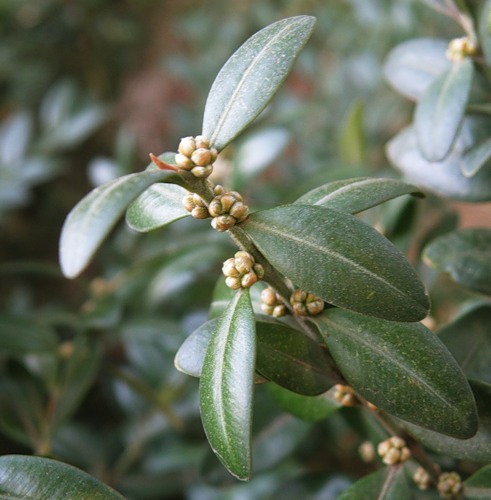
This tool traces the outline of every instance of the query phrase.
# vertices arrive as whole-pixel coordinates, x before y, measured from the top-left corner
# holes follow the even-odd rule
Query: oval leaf
[[[488,466],[483,467],[463,482],[464,490],[464,497],[467,499],[483,500],[481,499],[491,498],[491,464],[486,465]]]
[[[271,322],[262,322],[257,324],[258,344],[256,370],[264,377],[291,391],[308,396],[313,396],[323,393],[336,384],[338,380],[331,370],[331,361],[328,353],[314,341],[298,331],[279,323]]]
[[[210,139],[210,144],[220,151],[257,117],[267,104],[285,79],[297,55],[309,38],[315,23],[315,18],[308,16],[299,16],[281,20],[266,27],[251,37],[237,50],[225,64],[217,76],[210,90],[204,111],[203,134]]]
[[[39,457],[15,455],[0,456],[0,497],[8,499],[65,500],[124,500],[123,496],[86,473],[70,465],[50,459]]]
[[[148,169],[142,172],[126,175],[100,186],[92,191],[79,202],[68,215],[63,226],[60,239],[60,263],[64,275],[69,278],[73,278],[79,275],[85,268],[103,241],[118,221],[130,203],[153,183],[169,179],[176,175],[168,171],[153,169]]]
[[[448,155],[454,143],[461,126],[471,86],[473,74],[473,61],[465,58],[462,62],[454,63],[452,67],[433,82],[424,94],[415,109],[414,123],[419,145],[423,156],[430,161],[440,161]]]
[[[396,179],[389,179],[362,177],[349,179],[333,181],[322,186],[316,188],[305,194],[295,201],[296,204],[302,204],[317,205],[352,214],[358,213],[400,196],[408,194],[419,196],[424,196],[420,189],[412,185]]]
[[[465,377],[455,360],[439,339],[422,324],[389,322],[359,315],[333,308],[315,320],[325,337],[332,356],[348,383],[365,398],[381,409],[397,417],[418,425],[456,438],[467,439],[474,435],[477,429],[477,413],[473,394]]]
[[[402,254],[389,241],[368,225],[350,215],[319,206],[289,205],[254,213],[241,225],[264,256],[285,276],[298,286],[337,306],[386,319],[404,321],[417,321],[426,316],[429,305],[427,295],[421,282],[415,272]]]
[[[467,377],[487,382],[491,384],[491,330],[489,327],[491,324],[491,307],[488,303],[474,308],[459,317],[451,323],[438,330],[437,335],[450,351]]]
[[[441,271],[449,273],[457,283],[471,290],[489,295],[491,295],[491,229],[481,228],[465,228],[448,233],[437,238],[424,249],[424,260],[429,266],[434,267]]]
[[[491,138],[488,138],[470,148],[462,155],[461,162],[461,169],[463,174],[467,177],[471,177],[477,173],[482,168],[489,165],[489,161],[491,158]]]
[[[209,442],[213,450],[230,473],[239,479],[246,480],[251,476],[251,432],[256,343],[254,317],[248,289],[238,291],[214,330],[205,357],[200,382],[200,407],[203,426]]]
[[[362,499],[367,500],[411,500],[413,496],[410,490],[404,471],[404,467],[385,467],[366,476],[354,484],[340,495],[338,500],[358,500]]]
[[[419,100],[434,80],[451,67],[450,61],[446,58],[445,53],[448,47],[448,40],[425,38],[420,38],[407,41],[400,44],[390,51],[384,64],[384,75],[391,86],[397,91],[408,98],[416,101]]]
[[[126,213],[126,221],[130,228],[140,232],[149,232],[186,217],[191,215],[183,206],[182,199],[189,192],[187,190],[177,185],[160,183],[152,185],[137,198],[129,207]]]
[[[472,177],[465,177],[461,170],[462,150],[470,146],[467,132],[475,132],[466,129],[485,130],[483,126],[483,120],[465,119],[461,134],[454,150],[444,161],[432,163],[423,157],[417,144],[416,136],[412,127],[406,128],[389,142],[387,148],[387,155],[392,164],[400,170],[408,181],[442,196],[456,200],[474,202],[491,201],[491,169],[481,169]]]

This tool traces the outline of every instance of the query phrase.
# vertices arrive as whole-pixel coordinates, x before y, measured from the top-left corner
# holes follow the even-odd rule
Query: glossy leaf
[[[424,445],[434,451],[442,455],[458,459],[475,461],[480,462],[487,462],[491,461],[491,408],[490,404],[491,392],[491,386],[487,384],[471,381],[471,386],[475,395],[476,403],[478,411],[479,421],[477,433],[469,439],[458,439],[405,422],[403,425],[414,437]]]
[[[404,467],[384,467],[364,477],[342,493],[339,497],[339,500],[374,500],[412,500],[412,495],[404,471]]]
[[[445,53],[448,47],[448,40],[428,38],[420,38],[403,42],[390,51],[384,64],[384,75],[392,87],[401,94],[415,101],[419,100],[435,79],[451,67],[450,61],[446,58]]]
[[[334,181],[316,188],[302,196],[294,202],[297,204],[309,204],[318,205],[348,213],[355,214],[373,207],[397,197],[409,194],[417,196],[424,196],[420,189],[412,185],[396,179],[360,177],[356,178]]]
[[[403,173],[407,181],[442,196],[456,200],[471,202],[481,202],[491,200],[491,169],[481,169],[472,177],[465,177],[461,170],[462,152],[480,138],[472,138],[477,134],[481,134],[480,130],[486,131],[483,120],[470,119],[465,121],[453,153],[442,162],[430,162],[423,157],[418,147],[414,130],[410,127],[405,129],[389,142],[387,148],[387,155],[392,164]]]
[[[183,206],[182,199],[189,192],[180,186],[172,184],[159,183],[151,186],[138,197],[129,207],[126,213],[126,221],[130,228],[140,232],[148,232],[162,227],[185,217],[190,216],[190,213]]]
[[[124,500],[123,496],[83,471],[65,463],[42,457],[15,455],[0,456],[0,497],[6,499],[66,500]]]
[[[469,58],[454,64],[450,69],[435,80],[426,91],[417,105],[414,118],[415,129],[419,146],[424,157],[430,161],[440,161],[448,155],[455,141],[463,120],[473,77],[473,62]]]
[[[314,396],[325,392],[335,384],[337,380],[332,372],[330,359],[326,351],[321,348],[316,342],[306,336],[301,332],[288,327],[280,323],[272,322],[262,322],[257,324],[258,336],[258,346],[256,367],[258,372],[264,377],[291,391],[308,396]]]
[[[472,437],[477,429],[477,416],[473,394],[465,377],[455,360],[437,337],[420,323],[405,323],[389,322],[333,308],[314,320],[325,338],[332,356],[347,382],[366,399],[385,411],[402,419],[447,435],[463,439]]]
[[[485,381],[491,384],[491,332],[490,328],[491,322],[491,305],[484,304],[476,307],[462,315],[449,324],[437,331],[438,336],[450,351],[468,378]]]
[[[469,499],[482,500],[487,498],[491,498],[491,464],[483,467],[463,482],[464,494],[465,499]]]
[[[489,168],[491,157],[491,139],[488,138],[470,148],[462,155],[461,164],[461,168],[462,172],[466,177],[470,177],[474,175],[482,168]]]
[[[212,448],[229,472],[239,479],[245,480],[249,478],[251,473],[251,438],[253,391],[255,364],[256,341],[255,336],[255,323],[248,289],[243,289],[238,292],[214,330],[205,357],[200,382],[200,407],[203,426],[209,442]]]
[[[479,31],[480,45],[485,57],[487,65],[491,65],[491,25],[490,21],[491,11],[491,0],[486,0],[483,5],[482,10],[479,16]]]
[[[434,267],[440,271],[449,273],[457,283],[473,291],[491,295],[491,229],[481,228],[465,228],[448,233],[434,240],[424,249],[424,260],[429,266]]]
[[[79,275],[88,264],[99,247],[123,214],[130,203],[152,184],[164,180],[169,181],[175,174],[171,172],[154,169],[148,169],[142,172],[127,175],[105,184],[93,190],[80,201],[72,210],[67,217],[63,226],[60,239],[60,263],[64,275],[69,278],[73,278]]]
[[[386,239],[371,227],[351,215],[319,206],[289,205],[253,213],[242,226],[247,234],[266,258],[285,276],[297,286],[309,291],[336,306],[387,319],[403,321],[417,321],[427,315],[428,299],[423,286],[413,269],[402,254]]]
[[[323,420],[340,409],[341,405],[328,395],[330,391],[316,396],[307,396],[295,393],[271,382],[267,387],[280,407],[287,412],[302,420],[315,422]]]
[[[284,81],[296,57],[310,36],[315,23],[315,18],[308,16],[298,16],[281,20],[266,27],[249,38],[229,59],[222,68],[211,87],[205,107],[202,133],[210,139],[211,145],[220,151],[258,116]]]

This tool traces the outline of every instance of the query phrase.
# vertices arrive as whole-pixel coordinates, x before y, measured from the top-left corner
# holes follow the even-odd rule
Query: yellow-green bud
[[[402,463],[406,461],[411,457],[411,453],[405,442],[403,438],[396,436],[394,436],[378,444],[377,450],[379,455],[384,463],[388,465],[394,465]]]
[[[259,264],[254,264],[253,269],[253,270],[257,276],[260,280],[264,278],[265,271],[264,270],[263,266]]]
[[[182,203],[183,203],[183,207],[188,211],[190,212],[196,207],[196,203],[194,201],[193,194],[189,194],[185,196],[184,197]]]
[[[430,487],[431,479],[429,473],[422,467],[418,467],[414,473],[412,477],[414,482],[420,490],[426,490]]]
[[[455,472],[448,472],[440,475],[438,478],[437,488],[438,492],[442,498],[452,498],[456,496],[461,492],[462,488],[462,482],[461,478],[459,474]]]
[[[276,293],[272,288],[268,287],[263,290],[262,291],[260,297],[263,304],[270,306],[274,306],[276,305],[278,301],[278,297]]]
[[[238,201],[234,203],[230,209],[229,214],[231,215],[239,222],[243,221],[247,216],[249,212],[249,210],[247,206],[242,202]]]
[[[196,148],[196,143],[194,138],[192,137],[184,137],[186,138],[182,138],[179,144],[178,149],[179,153],[187,157],[191,157]]]
[[[222,270],[223,273],[226,277],[226,285],[233,289],[242,288],[249,288],[259,280],[264,275],[263,271],[261,274],[262,266],[256,264],[252,255],[244,251],[237,251],[233,258],[229,258],[223,263]],[[260,276],[255,272],[257,271]]]
[[[182,169],[187,171],[191,170],[194,166],[194,164],[191,159],[184,155],[180,153],[179,153],[175,155],[175,161],[178,167]]]
[[[193,152],[191,156],[191,160],[195,165],[200,166],[206,166],[210,164],[211,162],[212,156],[209,150],[204,148],[198,148]]]
[[[241,274],[245,274],[251,272],[253,269],[254,264],[254,260],[252,256],[250,254],[237,256],[237,253],[235,256],[235,267]],[[242,252],[240,253],[244,253],[246,252]]]
[[[220,232],[223,232],[229,229],[235,225],[236,221],[232,216],[228,215],[221,215],[213,218],[211,222],[212,227],[216,230]]]
[[[195,166],[190,170],[193,175],[198,178],[206,178],[210,176],[213,170],[213,166],[212,165],[208,165],[206,166]]]
[[[183,205],[186,210],[190,212],[193,217],[197,219],[205,219],[210,216],[206,203],[200,196],[195,193],[190,193],[185,195],[183,199]]]

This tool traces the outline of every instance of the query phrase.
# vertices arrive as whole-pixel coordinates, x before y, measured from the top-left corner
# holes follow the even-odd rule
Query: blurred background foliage
[[[197,383],[174,370],[173,358],[184,337],[205,319],[221,262],[232,250],[227,238],[210,230],[198,221],[186,219],[150,235],[137,235],[120,224],[87,272],[74,282],[62,278],[57,263],[58,236],[66,213],[94,186],[126,173],[143,170],[149,154],[175,150],[180,137],[199,134],[206,95],[221,65],[247,37],[278,19],[302,13],[317,16],[317,27],[283,88],[251,128],[221,155],[214,179],[241,191],[254,209],[290,201],[309,189],[333,179],[382,173],[395,177],[384,156],[384,144],[411,119],[412,105],[392,91],[383,79],[382,63],[389,50],[403,40],[421,36],[460,37],[459,27],[417,0],[226,0],[208,1],[186,0],[0,0],[0,310],[0,451],[43,454],[79,466],[132,498],[249,499],[268,498],[334,498],[347,484],[375,468],[375,462],[357,451],[362,442],[378,440],[376,425],[354,409],[344,409],[320,423],[305,422],[284,413],[262,386],[257,391],[255,479],[240,486],[218,465],[206,443],[199,421]],[[406,200],[369,214],[407,251],[412,241],[399,228],[400,216],[415,218],[414,203]],[[456,220],[445,211],[450,228]]]

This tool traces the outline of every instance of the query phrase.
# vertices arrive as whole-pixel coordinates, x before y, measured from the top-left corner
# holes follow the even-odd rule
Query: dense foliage
[[[167,105],[166,153],[151,157],[147,169],[134,168],[140,149],[155,147],[154,136],[136,138],[134,122],[119,124],[106,88],[97,86],[98,97],[83,94],[90,68],[49,85],[49,75],[61,71],[64,58],[47,65],[39,106],[9,112],[0,132],[1,153],[0,222],[9,238],[0,272],[4,278],[0,336],[2,359],[0,430],[4,437],[0,489],[5,495],[44,498],[122,498],[171,498],[485,498],[490,495],[491,429],[490,320],[491,230],[485,227],[459,227],[454,202],[491,202],[490,92],[491,88],[491,2],[432,1],[425,6],[398,2],[352,2],[351,7],[299,2],[298,11],[230,2],[220,13],[183,5],[175,26],[190,50],[181,60],[167,56],[164,72],[187,83],[188,89],[174,88]],[[109,3],[100,9],[100,31],[84,43],[106,47],[93,61],[96,70],[107,51],[138,49],[120,34],[129,26],[144,44],[131,1],[107,27]],[[78,7],[54,21],[48,3],[30,11],[27,4],[5,10],[18,23],[33,23],[32,36],[85,18],[92,8]],[[8,32],[13,48],[3,58],[37,69],[16,33]],[[76,186],[81,174],[66,174],[68,158],[90,162],[87,172],[94,188]],[[104,133],[115,137],[113,158],[87,154]],[[9,102],[15,102],[16,73],[3,76]],[[415,104],[409,107],[381,82],[382,73],[393,88]],[[21,228],[30,219],[39,224],[49,220],[55,229]],[[145,2],[138,15],[155,16],[156,3]],[[52,255],[59,231],[59,260],[63,277]],[[111,77],[103,80],[117,93],[119,82]],[[229,36],[217,41],[207,35],[217,30]],[[235,8],[246,13],[239,23]],[[428,36],[437,28],[442,39]],[[34,99],[27,86],[18,88]],[[37,245],[33,255],[24,246]]]

